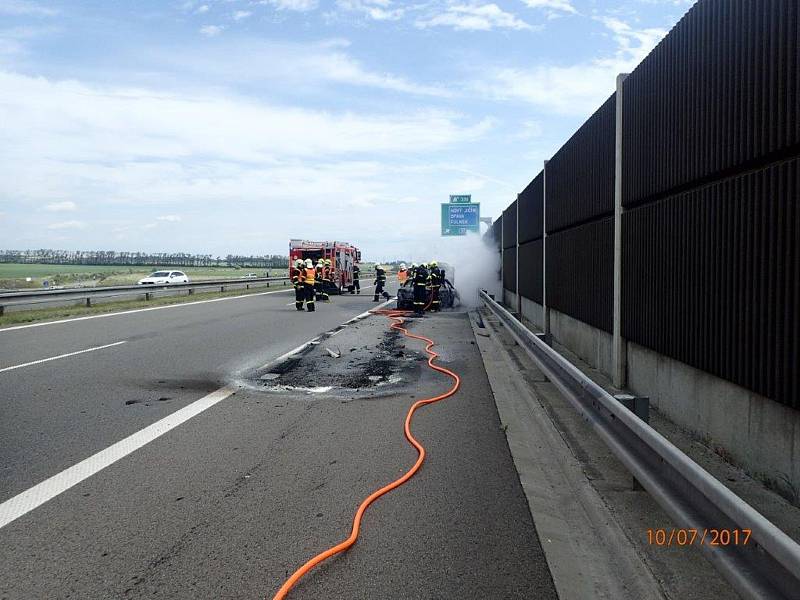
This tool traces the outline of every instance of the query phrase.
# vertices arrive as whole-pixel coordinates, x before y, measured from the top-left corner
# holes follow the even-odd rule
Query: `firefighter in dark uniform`
[[[357,263],[354,263],[353,268],[353,286],[350,292],[352,294],[360,294],[360,282],[359,278],[360,274],[360,269]]]
[[[429,280],[429,274],[425,265],[422,264],[417,266],[414,271],[413,286],[413,295],[414,311],[416,315],[421,316],[423,313],[426,301],[426,290]]]
[[[379,300],[379,295],[383,295],[384,297],[388,299],[388,294],[384,291],[384,287],[386,283],[386,276],[384,268],[380,265],[376,265],[376,278],[374,283],[375,289],[373,301],[376,302]]]
[[[302,259],[297,259],[292,270],[292,281],[295,291],[295,302],[296,310],[300,311],[304,310],[305,288],[304,290],[305,268],[305,264]]]
[[[442,283],[443,274],[439,268],[436,261],[430,261],[430,276],[431,298],[430,311],[437,312],[441,310],[441,304],[439,294]]]
[[[305,263],[304,278],[303,280],[306,304],[306,308],[308,312],[315,312],[315,300],[316,294],[315,285],[315,281],[316,270],[311,259],[306,259]]]
[[[322,285],[323,277],[324,259],[320,258],[317,262],[315,268],[315,275],[314,284],[315,294],[315,298],[318,302],[322,300]]]
[[[325,259],[323,265],[323,269],[322,273],[323,277],[322,284],[322,299],[325,303],[330,301],[328,290],[333,284],[333,271],[332,264],[330,259]]]

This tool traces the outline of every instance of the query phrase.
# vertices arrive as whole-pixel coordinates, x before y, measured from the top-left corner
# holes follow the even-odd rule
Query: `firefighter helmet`
[[[330,259],[326,259],[325,258],[324,263],[326,266],[330,266],[331,265],[331,261]]]
[[[407,268],[405,263],[401,263],[400,266],[400,270],[406,270]]]
[[[310,258],[305,260],[305,264],[306,268],[313,268],[313,263],[311,259]]]
[[[435,261],[431,261],[429,264],[430,267],[435,267],[437,266],[437,262]]]

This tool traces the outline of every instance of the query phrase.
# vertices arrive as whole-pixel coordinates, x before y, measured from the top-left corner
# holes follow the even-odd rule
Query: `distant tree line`
[[[157,253],[98,251],[72,251],[40,249],[36,250],[0,250],[0,263],[92,265],[195,267],[288,268],[288,257],[280,255],[251,256],[229,255],[223,257],[208,255],[197,255],[185,253]]]

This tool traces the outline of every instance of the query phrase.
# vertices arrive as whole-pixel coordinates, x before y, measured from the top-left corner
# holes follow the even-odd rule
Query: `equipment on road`
[[[398,479],[375,491],[366,498],[358,508],[354,517],[351,533],[347,539],[312,558],[291,575],[274,596],[273,600],[283,600],[298,581],[316,566],[329,558],[346,550],[355,544],[358,537],[363,516],[367,508],[376,500],[388,492],[401,486],[413,477],[421,467],[426,457],[426,450],[418,440],[411,434],[411,423],[415,412],[423,406],[434,403],[454,395],[460,387],[461,380],[457,373],[433,363],[439,355],[431,348],[436,344],[432,339],[411,333],[403,326],[404,318],[408,316],[408,311],[392,310],[372,310],[371,313],[384,315],[392,321],[391,329],[401,332],[407,337],[426,342],[425,352],[429,355],[427,363],[431,369],[445,374],[453,380],[453,384],[448,391],[440,395],[416,401],[407,412],[404,424],[405,439],[418,451],[418,458],[412,467]]]
[[[309,259],[316,263],[321,260],[321,268],[329,267],[329,275],[327,279],[322,272],[319,277],[320,283],[320,299],[324,298],[323,292],[327,294],[340,294],[345,290],[352,292],[356,289],[354,278],[354,265],[361,260],[361,252],[354,246],[346,242],[319,242],[297,239],[291,239],[289,247],[289,254],[290,262],[299,258],[304,260]]]

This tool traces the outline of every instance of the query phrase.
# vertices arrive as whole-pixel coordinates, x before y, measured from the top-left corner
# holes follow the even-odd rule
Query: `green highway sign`
[[[480,213],[480,203],[457,203],[449,204],[441,203],[441,236],[463,236],[470,232],[479,233]]]
[[[471,203],[471,195],[450,195],[450,203],[457,204],[467,204]]]

